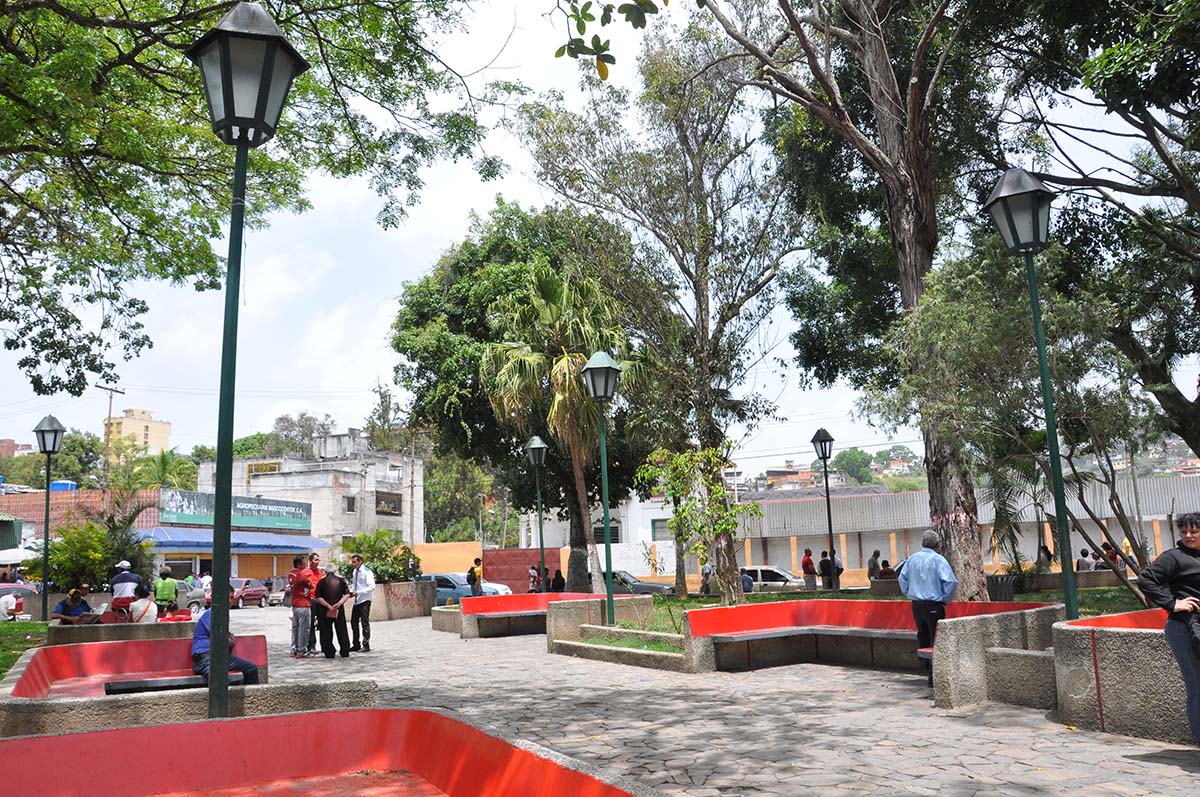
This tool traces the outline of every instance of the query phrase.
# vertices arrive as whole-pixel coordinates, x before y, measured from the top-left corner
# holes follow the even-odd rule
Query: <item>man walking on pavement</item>
[[[365,565],[361,555],[355,554],[350,557],[354,569],[351,589],[354,600],[351,617],[352,639],[351,652],[370,652],[370,617],[375,581],[373,571]],[[360,647],[360,622],[362,628],[361,643]]]
[[[324,576],[324,572],[321,566],[320,554],[313,552],[309,554],[308,570],[307,568],[308,578],[314,589]],[[308,654],[315,654],[318,641],[318,612],[315,604],[311,611],[310,622],[310,632],[308,640]]]
[[[937,623],[946,616],[946,605],[951,601],[958,585],[957,580],[947,560],[938,552],[940,537],[935,531],[927,530],[922,535],[922,549],[908,558],[901,569],[899,580],[901,590],[910,599],[918,636],[918,649],[931,648],[935,640]],[[930,660],[921,660],[927,672],[931,671]]]

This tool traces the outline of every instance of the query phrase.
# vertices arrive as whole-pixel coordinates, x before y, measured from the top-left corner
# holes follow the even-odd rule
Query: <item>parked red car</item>
[[[255,579],[239,578],[232,578],[230,582],[233,592],[232,607],[243,608],[248,605],[256,605],[261,608],[267,606],[268,596],[268,590],[261,582]],[[205,592],[205,605],[211,607],[212,594],[211,589]]]

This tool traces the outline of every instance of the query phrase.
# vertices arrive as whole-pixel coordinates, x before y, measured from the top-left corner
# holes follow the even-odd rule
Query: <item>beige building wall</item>
[[[171,449],[170,441],[171,423],[154,419],[151,411],[138,409],[124,409],[124,416],[105,418],[105,442],[111,442],[122,437],[131,438],[136,444],[145,448],[148,454],[153,455]]]

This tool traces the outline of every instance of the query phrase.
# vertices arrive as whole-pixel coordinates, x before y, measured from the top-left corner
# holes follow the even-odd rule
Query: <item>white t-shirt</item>
[[[0,597],[0,622],[12,619],[15,614],[16,610],[17,599],[15,595],[10,594]]]
[[[152,597],[137,600],[132,603],[129,608],[131,620],[136,623],[147,624],[157,622],[157,607]]]
[[[201,584],[203,588],[207,590],[210,586],[212,581],[211,575],[205,574],[201,579]]]

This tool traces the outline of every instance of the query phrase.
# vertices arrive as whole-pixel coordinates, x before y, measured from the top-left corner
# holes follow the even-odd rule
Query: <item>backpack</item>
[[[476,582],[476,578],[475,569],[476,568],[472,567],[467,570],[466,580],[469,585],[474,585]]]

